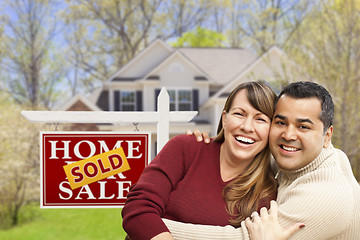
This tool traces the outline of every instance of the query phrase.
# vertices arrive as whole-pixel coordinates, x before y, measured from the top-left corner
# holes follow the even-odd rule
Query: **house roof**
[[[152,49],[156,48],[161,49],[169,55],[172,53],[173,49],[161,39],[156,39],[148,46],[144,49],[126,64],[116,72],[116,73],[106,80],[107,82],[114,81],[134,81],[144,76],[125,76],[125,78],[122,77],[124,72],[134,67],[137,69],[136,65],[142,58],[146,57],[147,54],[151,56],[153,55],[150,53]],[[154,67],[164,60],[164,59],[159,58],[159,59],[155,58],[151,58],[154,60]]]
[[[53,110],[58,111],[66,111],[68,110],[78,102],[82,102],[89,110],[96,111],[102,111],[102,110],[87,98],[80,94],[73,97],[64,104],[58,108]]]
[[[275,52],[280,56],[287,58],[284,52],[276,46],[273,46],[266,52],[262,55],[259,56],[255,58],[238,74],[232,79],[224,84],[224,86],[215,94],[208,99],[203,105],[204,107],[211,106],[212,103],[218,98],[226,98],[231,91],[239,84],[239,79],[240,79],[247,74],[249,74],[256,66],[258,64],[266,58],[270,53]]]
[[[200,70],[212,84],[219,85],[224,85],[233,79],[255,60],[257,56],[248,50],[240,48],[173,48],[163,41],[159,39],[157,39],[135,57],[106,81],[135,81],[139,79],[145,78],[153,73],[155,69],[164,64],[175,53],[179,53],[185,57],[190,63],[194,65],[194,68]],[[135,66],[145,58],[149,58],[149,55],[152,60],[152,68],[149,68],[141,73],[137,72],[136,77],[133,73],[129,75],[129,70]],[[161,55],[155,55],[154,49],[161,51]],[[135,67],[136,71],[140,71],[139,67]],[[144,65],[139,65],[143,67],[144,69]]]
[[[146,76],[147,79],[149,79],[157,70],[163,66],[168,62],[176,58],[182,59],[183,61],[188,63],[190,67],[191,67],[200,74],[194,79],[196,80],[208,80],[210,76],[200,68],[199,67],[199,66],[195,64],[180,51],[173,51],[168,57],[157,66],[149,72]]]
[[[238,48],[178,48],[178,50],[192,62],[196,65],[212,79],[214,84],[224,85],[233,79],[238,75],[249,65],[255,60],[257,56],[249,51],[244,49]]]

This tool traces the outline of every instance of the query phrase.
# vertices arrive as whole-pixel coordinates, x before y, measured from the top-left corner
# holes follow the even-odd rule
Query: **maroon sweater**
[[[127,195],[128,199],[122,211],[123,221],[123,227],[132,240],[145,240],[153,237],[160,233],[169,231],[160,218],[165,218],[188,223],[214,225],[224,226],[229,224],[230,215],[226,212],[226,205],[222,195],[223,188],[229,182],[223,182],[220,175],[219,157],[221,144],[212,141],[210,144],[197,143],[196,138],[192,136],[180,135],[171,139],[143,172],[139,180]]]

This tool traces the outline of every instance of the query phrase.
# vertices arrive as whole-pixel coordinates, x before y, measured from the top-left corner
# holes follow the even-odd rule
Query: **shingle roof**
[[[244,49],[238,48],[178,48],[179,51],[191,61],[198,66],[201,70],[205,72],[214,80],[214,84],[219,84],[223,85],[227,83],[237,76],[239,73],[255,60],[257,56],[249,51]]]

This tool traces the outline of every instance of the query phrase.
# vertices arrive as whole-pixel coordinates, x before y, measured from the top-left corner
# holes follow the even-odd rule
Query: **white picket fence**
[[[157,123],[157,152],[159,152],[169,139],[169,128],[171,123],[189,122],[197,115],[198,111],[169,111],[169,96],[164,86],[158,96],[158,111],[128,112],[90,111],[22,111],[22,115],[32,122],[53,123],[57,124],[60,123],[114,123],[112,124],[121,123]]]

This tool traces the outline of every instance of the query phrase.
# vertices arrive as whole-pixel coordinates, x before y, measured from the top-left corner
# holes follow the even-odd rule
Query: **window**
[[[192,91],[190,90],[168,90],[170,105],[170,111],[191,111],[192,109]]]
[[[178,93],[178,110],[181,111],[188,111],[192,110],[192,92],[188,90],[179,90]]]
[[[135,111],[136,101],[136,96],[134,91],[121,91],[120,101],[121,107],[121,111]]]
[[[176,109],[176,91],[174,90],[168,90],[169,97],[170,107],[170,111],[175,111]]]

